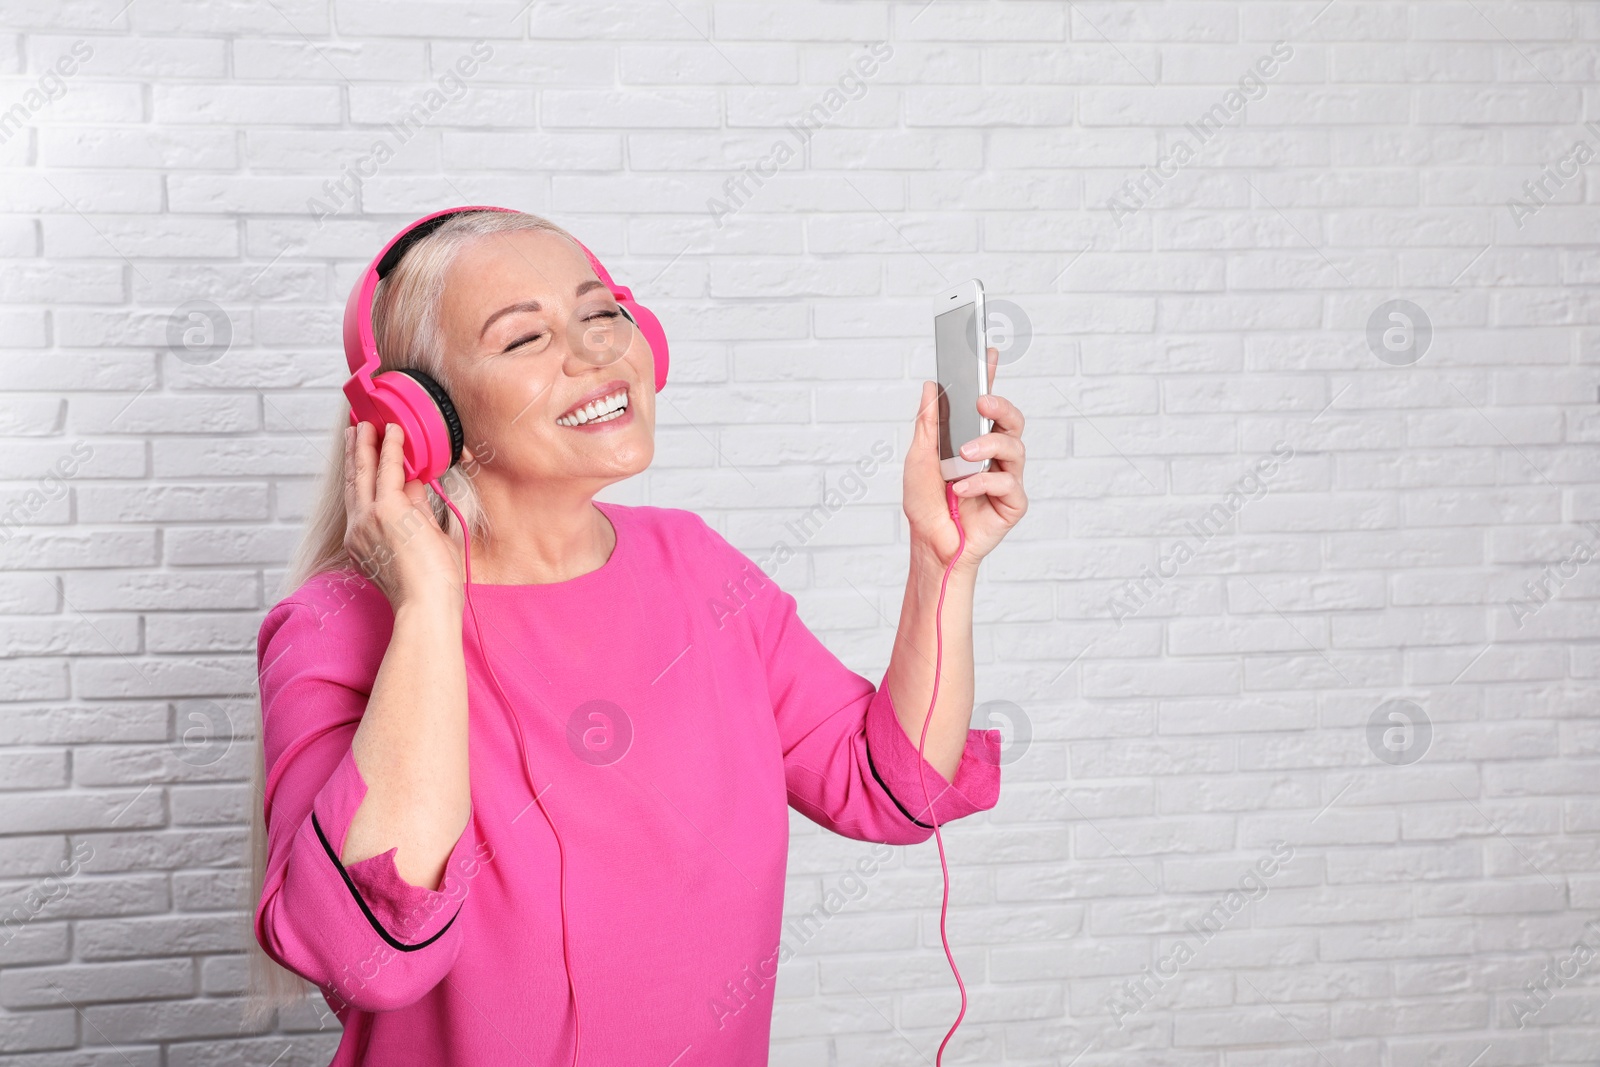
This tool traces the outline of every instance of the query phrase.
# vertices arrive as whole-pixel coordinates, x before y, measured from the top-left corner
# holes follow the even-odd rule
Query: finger
[[[354,489],[355,495],[355,507],[350,513],[355,514],[374,500],[376,476],[376,429],[371,423],[361,422],[356,425],[356,439],[353,445],[355,469]]]
[[[356,433],[357,425],[346,425],[342,432],[342,444],[343,448],[342,465],[345,510],[347,516],[353,515],[358,505],[357,478]]]
[[[914,435],[920,441],[932,441],[937,433],[938,390],[936,383],[924,380],[914,427]]]
[[[424,516],[431,516],[432,512],[429,502],[427,487],[419,480],[403,482],[402,491],[412,508],[416,510]]]
[[[1000,468],[1009,470],[1020,468],[1025,456],[1025,446],[1019,436],[992,431],[962,445],[960,451],[963,458],[970,460],[992,459]]]
[[[404,468],[403,431],[398,424],[391,423],[386,425],[386,431],[383,438],[378,464],[376,480],[376,493],[378,497],[403,491],[405,481]]]
[[[978,398],[979,414],[992,420],[994,430],[1020,437],[1026,421],[1021,411],[1012,402],[1001,396],[991,393]]]
[[[986,354],[987,372],[987,391],[992,389],[998,365],[998,349],[992,346],[987,348]]]
[[[954,483],[956,494],[960,497],[974,497],[987,495],[995,506],[1004,513],[1019,515],[1026,509],[1026,499],[1020,481],[1015,474],[1008,471],[989,471],[970,476]]]

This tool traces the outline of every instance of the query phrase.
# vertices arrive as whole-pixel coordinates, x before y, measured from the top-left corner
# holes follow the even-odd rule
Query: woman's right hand
[[[362,422],[345,430],[344,494],[347,523],[344,546],[362,575],[379,586],[397,613],[402,604],[440,599],[458,614],[463,604],[464,584],[461,548],[437,523],[429,505],[426,486],[420,481],[404,479],[403,432],[399,425],[388,423],[380,446],[373,424]]]

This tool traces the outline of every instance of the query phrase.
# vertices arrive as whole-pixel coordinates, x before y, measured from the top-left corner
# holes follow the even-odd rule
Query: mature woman
[[[795,600],[692,511],[596,502],[597,490],[647,469],[654,451],[653,353],[567,232],[531,214],[478,212],[455,216],[410,247],[378,288],[372,318],[384,369],[421,368],[453,397],[470,442],[442,486],[472,529],[470,590],[464,581],[461,530],[427,486],[404,478],[400,427],[346,429],[288,588],[260,627],[265,851],[255,936],[274,961],[317,984],[345,1027],[335,1064],[563,1064],[680,1066],[766,1064],[788,845],[787,805],[842,836],[890,844],[923,842],[940,823],[994,806],[999,790],[998,731],[973,730],[972,598],[978,564],[1024,513],[1022,414],[996,395],[979,402],[996,427],[963,453],[995,462],[957,485],[966,543],[947,582],[941,683],[921,759],[916,748],[934,691],[935,602],[960,535],[947,509],[936,448],[935,385],[926,381],[903,473],[911,559],[896,644],[880,687],[848,669],[799,620]],[[597,323],[618,338],[604,361],[576,338]]]

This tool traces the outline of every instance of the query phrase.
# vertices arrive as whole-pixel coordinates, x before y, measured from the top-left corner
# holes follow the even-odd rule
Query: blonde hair
[[[450,267],[463,247],[486,237],[521,231],[542,231],[576,240],[565,229],[541,217],[527,213],[490,211],[455,215],[415,243],[375,290],[372,316],[381,372],[413,367],[426,373],[454,396],[440,328],[440,308]],[[320,573],[347,568],[354,564],[344,546],[347,521],[344,497],[344,429],[351,423],[348,402],[340,404],[327,455],[328,461],[299,545],[279,589],[280,600]],[[247,944],[251,974],[245,1014],[252,1026],[263,1022],[274,1010],[300,1003],[312,989],[309,982],[277,964],[255,939],[253,917],[264,886],[267,855],[267,838],[263,807],[265,778],[263,730],[256,730],[251,832],[252,894],[246,905],[251,924]],[[488,524],[473,483],[473,470],[458,464],[439,479],[472,531],[474,544],[489,534]],[[438,525],[456,538],[460,536],[442,499],[429,487],[428,500]],[[465,425],[467,447],[473,447],[470,423]],[[258,723],[262,714],[257,687]]]

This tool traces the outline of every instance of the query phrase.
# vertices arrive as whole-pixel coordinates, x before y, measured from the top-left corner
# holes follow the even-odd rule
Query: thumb
[[[427,514],[432,515],[427,488],[423,482],[413,479],[402,484],[402,491],[412,505]]]
[[[924,380],[914,431],[915,438],[919,443],[933,440],[936,434],[937,402],[937,388],[934,382]]]

